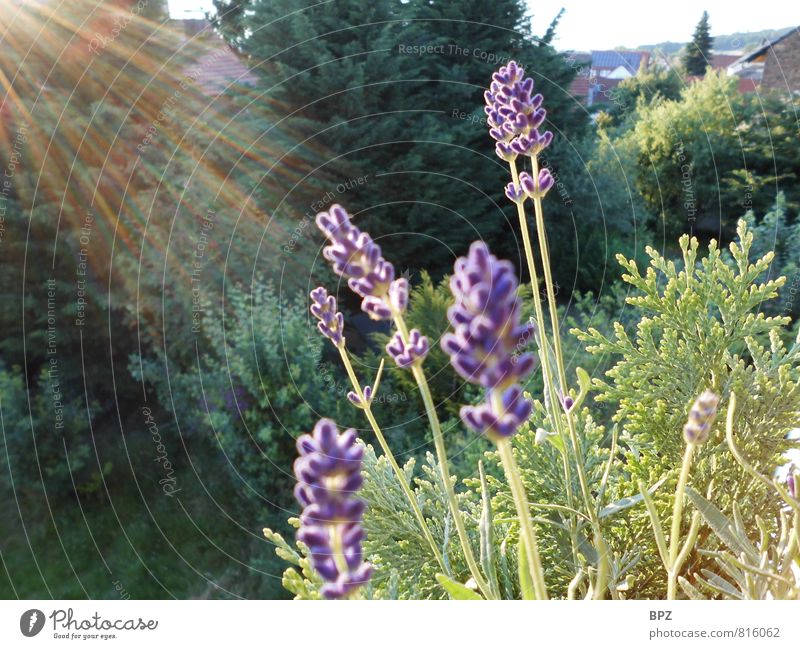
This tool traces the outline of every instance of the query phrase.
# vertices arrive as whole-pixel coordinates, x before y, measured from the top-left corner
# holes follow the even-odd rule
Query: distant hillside
[[[787,27],[778,29],[772,29],[750,32],[742,32],[726,35],[714,35],[714,42],[713,47],[715,52],[740,51],[749,51],[760,45],[763,39],[772,40],[786,33],[795,27]],[[659,50],[667,55],[675,54],[682,49],[685,43],[671,42],[670,41],[651,45],[641,45],[637,49],[650,51]]]

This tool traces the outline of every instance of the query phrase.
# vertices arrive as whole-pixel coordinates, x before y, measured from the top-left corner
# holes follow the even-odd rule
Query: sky
[[[785,0],[761,0],[757,3],[738,0],[635,0],[529,0],[535,33],[543,34],[552,19],[562,7],[566,10],[558,29],[555,45],[558,49],[609,49],[619,46],[630,47],[667,41],[688,41],[704,9],[709,11],[712,35],[782,28],[800,24],[800,11],[791,8],[796,4]],[[212,8],[211,0],[169,0],[171,13],[174,18],[202,17],[204,11]]]

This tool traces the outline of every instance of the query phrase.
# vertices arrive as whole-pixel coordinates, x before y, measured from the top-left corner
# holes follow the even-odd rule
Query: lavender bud
[[[527,197],[534,199],[543,198],[549,190],[554,185],[554,180],[549,169],[543,167],[540,171],[536,180],[531,175],[526,172],[521,172],[519,178],[521,187]]]
[[[357,442],[355,430],[349,429],[340,435],[335,422],[322,418],[316,425],[312,434],[301,436],[296,443],[300,456],[295,462],[294,469],[298,482],[294,492],[303,509],[297,539],[308,546],[312,565],[326,583],[321,588],[322,595],[329,599],[346,597],[369,580],[373,568],[364,561],[361,545],[364,535],[361,523],[365,503],[354,495],[364,482],[360,472],[364,448]]]
[[[788,472],[786,480],[787,489],[791,497],[797,500],[798,498],[796,469],[794,465],[791,465]]]
[[[532,410],[532,403],[523,397],[521,388],[517,385],[512,385],[502,395],[499,404],[489,400],[477,406],[465,406],[461,408],[461,417],[466,425],[476,432],[485,435],[494,441],[512,436],[523,423],[530,417]]]
[[[345,341],[343,334],[343,317],[341,313],[337,311],[337,305],[335,297],[327,293],[326,289],[322,287],[318,287],[309,294],[312,301],[310,311],[319,321],[317,326],[321,333],[338,347],[344,346]]]
[[[541,107],[543,99],[541,94],[533,95],[534,82],[532,78],[525,78],[523,69],[513,60],[493,74],[489,89],[484,93],[486,113],[490,136],[496,141],[496,153],[502,160],[511,161],[518,155],[535,156],[552,141],[552,133],[548,131],[542,134],[538,131],[546,119],[546,111]]]
[[[390,307],[384,300],[368,294],[362,301],[362,310],[368,314],[371,319],[376,320],[383,320],[391,318],[392,313]]]
[[[356,407],[364,409],[371,403],[373,390],[372,386],[368,385],[363,388],[363,394],[364,398],[363,401],[355,391],[348,391],[347,397]]]
[[[523,203],[526,197],[526,193],[522,187],[516,185],[512,182],[507,184],[505,189],[505,193],[508,198],[513,202],[518,204]],[[522,177],[520,175],[520,181],[522,181]]]
[[[496,150],[496,155],[503,160],[509,162],[516,160],[518,155],[507,142],[496,142],[495,148]]]
[[[399,367],[404,368],[410,367],[413,363],[421,363],[427,355],[429,351],[429,343],[427,337],[423,336],[417,329],[412,329],[409,334],[409,341],[405,343],[402,336],[398,331],[386,346],[386,351],[393,359]]]
[[[683,429],[684,437],[687,443],[700,445],[705,442],[708,438],[712,426],[717,414],[717,410],[719,402],[719,397],[708,389],[697,398],[690,411],[688,420]]]
[[[563,395],[561,391],[557,389],[556,391],[558,395],[562,408],[568,413],[574,405],[574,399],[569,395]]]
[[[334,204],[328,212],[322,212],[317,215],[316,221],[319,228],[331,243],[323,249],[323,255],[332,265],[334,272],[348,280],[348,287],[363,298],[362,308],[372,319],[387,319],[391,317],[391,310],[386,300],[387,294],[395,276],[394,267],[382,257],[381,249],[367,233],[362,232],[351,223],[348,213],[340,205]],[[380,302],[385,302],[381,307]]]
[[[405,312],[408,303],[409,295],[409,287],[408,280],[404,278],[398,278],[389,286],[389,302],[392,308],[396,313],[401,314]]]
[[[479,241],[472,244],[468,257],[456,260],[450,288],[456,300],[448,311],[448,318],[454,330],[442,337],[442,349],[451,356],[451,363],[459,374],[467,380],[489,389],[503,389],[528,377],[533,370],[535,362],[532,353],[518,353],[521,348],[527,345],[533,334],[533,324],[521,322],[521,302],[517,296],[518,282],[510,262],[499,260],[490,253],[485,243]]]

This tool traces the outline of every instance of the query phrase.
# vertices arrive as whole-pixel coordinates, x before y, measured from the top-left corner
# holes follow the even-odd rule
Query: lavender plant
[[[298,440],[297,445],[300,456],[295,462],[294,470],[298,481],[295,490],[295,496],[303,509],[298,539],[308,547],[314,568],[325,582],[320,591],[323,597],[330,599],[346,598],[353,595],[359,587],[367,582],[372,572],[370,564],[363,561],[361,546],[363,531],[361,523],[365,502],[355,496],[363,481],[361,466],[363,447],[357,443],[355,430],[349,429],[340,435],[334,422],[322,418],[316,425],[312,435],[303,435]]]
[[[753,238],[743,221],[727,258],[712,241],[707,258],[699,259],[697,241],[681,238],[682,268],[648,249],[653,265],[643,277],[634,262],[620,259],[635,293],[627,303],[644,311],[634,340],[619,322],[613,340],[595,329],[575,332],[589,352],[619,358],[602,381],[577,367],[574,386],[568,382],[542,202],[553,185],[551,170],[539,167],[539,155],[552,141],[542,96],[513,60],[496,72],[485,95],[487,120],[497,156],[508,163],[511,181],[504,191],[516,207],[533,297],[533,321],[525,322],[519,280],[510,262],[498,260],[480,240],[456,261],[450,283],[452,302],[447,311],[448,332],[409,330],[405,318],[411,287],[339,204],[317,215],[317,224],[329,242],[322,254],[361,300],[361,308],[370,318],[394,324],[385,351],[399,369],[413,376],[431,431],[435,450],[415,478],[413,459],[402,468],[394,457],[373,411],[384,363],[371,384],[361,386],[346,347],[345,324],[334,297],[321,286],[311,293],[311,310],[321,334],[336,347],[352,386],[348,402],[364,413],[384,455],[359,445],[351,429],[340,435],[332,421],[320,420],[312,435],[298,440],[297,497],[304,509],[294,548],[273,531],[264,531],[291,564],[283,583],[298,597],[449,597],[457,599],[532,598],[678,597],[678,585],[687,596],[797,597],[796,567],[800,546],[795,473],[783,485],[767,477],[789,445],[785,437],[800,415],[800,341],[787,350],[779,337],[786,318],[767,318],[757,308],[774,297],[783,280],[756,281],[769,268],[770,254],[751,264],[748,257]],[[495,446],[478,465],[478,475],[459,488],[450,470],[445,436],[423,366],[431,350],[428,336],[441,335],[441,345],[458,377],[483,390],[481,398],[460,408],[461,423],[473,434],[484,436]],[[540,280],[525,209],[532,203],[546,301],[538,300]],[[535,341],[542,375],[542,394],[531,394],[524,388],[538,364],[528,348]],[[739,444],[734,441],[732,430],[737,395],[745,395]],[[770,512],[778,495],[789,510],[747,521],[741,510]],[[614,405],[610,432],[592,416],[593,409]],[[717,412],[728,408],[725,441],[714,424]],[[747,538],[760,530],[760,552]],[[735,522],[729,523],[722,509],[731,509]],[[374,583],[358,591],[374,571]],[[373,566],[363,560],[361,542]]]
[[[442,348],[450,355],[453,367],[466,380],[480,385],[487,390],[486,401],[479,406],[466,406],[461,409],[461,417],[469,428],[490,438],[497,446],[513,496],[519,518],[525,559],[520,565],[523,572],[529,564],[533,593],[523,592],[526,596],[546,599],[547,595],[535,531],[530,517],[527,495],[519,477],[509,439],[531,415],[532,405],[523,395],[520,383],[533,371],[534,359],[530,353],[517,353],[532,337],[533,325],[520,323],[521,304],[517,296],[518,283],[510,263],[496,260],[483,242],[474,242],[468,256],[457,260],[451,282],[455,302],[447,314],[454,330],[442,338]],[[520,583],[527,583],[528,574],[521,574]]]

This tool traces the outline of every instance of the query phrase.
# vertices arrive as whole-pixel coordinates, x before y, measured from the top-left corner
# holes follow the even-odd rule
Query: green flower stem
[[[571,444],[575,458],[578,478],[584,505],[591,520],[595,546],[598,554],[598,569],[593,590],[593,597],[598,598],[604,597],[609,574],[608,553],[603,537],[598,514],[589,489],[584,467],[584,459],[571,411],[565,412]],[[568,393],[560,336],[560,330],[550,263],[549,251],[544,224],[542,201],[540,197],[533,199],[539,245],[550,315],[554,351],[562,396],[566,397]],[[523,238],[527,248],[531,245],[523,205],[519,202],[518,207]],[[538,178],[539,169],[537,156],[532,156],[532,169],[534,178]],[[511,160],[510,165],[515,185],[519,186],[516,162]],[[551,388],[554,420],[560,420],[555,403],[559,401]],[[529,265],[532,264],[532,255],[526,250]],[[545,336],[542,323],[540,336]],[[535,301],[538,306],[538,297]]]
[[[678,564],[678,554],[680,546],[680,530],[686,486],[691,467],[695,444],[687,443],[675,495],[669,543],[668,590],[667,599],[671,600],[675,599],[677,586],[677,578],[680,566]]]
[[[539,335],[542,339],[542,352],[540,356],[544,383],[551,397],[550,402],[556,400],[555,384],[553,378],[549,355],[546,350],[544,341],[545,329],[544,315],[539,294],[539,284],[526,217],[522,203],[517,203],[517,208],[523,242],[530,278],[535,313]],[[572,491],[572,479],[568,456],[566,455],[567,439],[560,416],[554,410],[552,419],[557,432],[564,442],[564,452],[562,452],[562,461],[568,505],[574,509],[574,497]],[[576,566],[578,565],[577,521],[572,515],[570,521],[570,530],[573,559]],[[511,160],[509,164],[512,180],[515,186],[519,188],[519,177],[515,161]]]
[[[756,470],[746,459],[739,448],[735,445],[733,434],[733,424],[736,407],[736,395],[732,391],[730,394],[728,411],[726,423],[726,440],[731,452],[745,471],[755,478],[763,483],[769,488],[774,488],[785,501],[794,511],[796,515],[800,514],[800,501],[794,498],[775,480],[771,481]]]
[[[525,488],[522,482],[514,456],[510,438],[497,440],[496,444],[512,494],[519,521],[521,542],[524,544],[530,570],[534,592],[536,599],[544,600],[548,599],[548,595],[539,554],[535,530],[530,517],[530,509]],[[499,396],[494,396],[495,408],[502,412],[502,405],[499,401]]]
[[[418,385],[429,422],[431,427],[441,475],[449,506],[469,570],[479,589],[486,599],[492,599],[492,593],[488,583],[481,573],[474,555],[457,501],[448,466],[448,461],[441,427],[425,374],[419,363],[414,363],[411,367],[412,373]],[[394,312],[392,317],[405,344],[409,339],[409,332],[401,313]]]
[[[441,570],[446,574],[450,574],[417,501],[403,471],[397,462],[385,438],[379,425],[372,412],[370,403],[366,400],[361,386],[356,376],[345,346],[341,345],[339,349],[342,360],[351,382],[353,389],[361,400],[366,417],[369,422],[385,456],[389,462],[413,510],[422,531]]]

